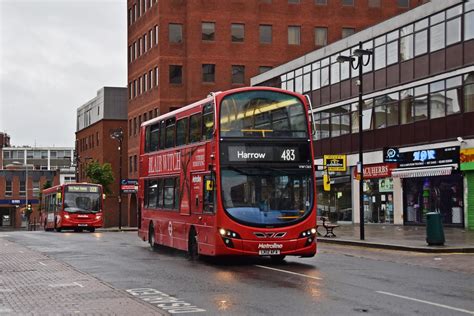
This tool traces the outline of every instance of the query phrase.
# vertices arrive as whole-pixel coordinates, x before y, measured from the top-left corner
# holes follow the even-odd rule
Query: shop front
[[[393,171],[392,176],[396,178],[401,178],[402,182],[403,200],[403,216],[404,224],[422,225],[426,223],[426,213],[431,212],[440,212],[443,223],[446,225],[464,227],[463,176],[459,169],[459,147],[455,146],[434,149],[430,148],[419,150],[400,153],[398,159],[398,168]]]
[[[381,163],[377,164],[364,165],[364,182],[363,186],[364,192],[364,221],[367,223],[381,223],[394,224],[394,192],[393,179],[391,176],[391,171],[397,165],[386,163]],[[356,171],[354,167],[355,178],[358,178]]]
[[[474,230],[474,148],[467,148],[465,149],[461,149],[460,154],[460,168],[463,173],[465,177],[465,193],[466,217],[466,222],[465,227],[469,230]]]

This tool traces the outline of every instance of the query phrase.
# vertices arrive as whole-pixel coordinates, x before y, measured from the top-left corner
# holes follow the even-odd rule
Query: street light
[[[365,240],[364,225],[364,202],[363,183],[364,179],[363,174],[363,129],[362,125],[363,121],[363,113],[362,108],[363,102],[362,98],[363,88],[363,66],[367,66],[369,64],[371,56],[373,52],[369,50],[364,50],[362,47],[362,42],[359,42],[359,48],[354,51],[352,56],[338,56],[337,61],[341,63],[345,62],[349,62],[351,66],[354,70],[358,69],[358,78],[357,82],[358,88],[358,101],[359,145],[359,161],[357,166],[357,170],[359,174],[359,204],[360,236],[360,240]],[[365,64],[363,59],[366,55],[368,58]]]
[[[116,140],[120,143],[118,148],[119,152],[119,175],[118,192],[119,214],[119,230],[121,230],[122,222],[122,194],[121,190],[122,174],[122,151],[123,135],[123,131],[122,127],[112,131],[110,135],[111,138]]]

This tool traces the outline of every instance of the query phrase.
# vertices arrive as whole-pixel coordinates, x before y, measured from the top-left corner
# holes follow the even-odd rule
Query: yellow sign
[[[324,165],[327,169],[327,171],[332,172],[345,172],[347,169],[346,159],[346,155],[324,155]]]
[[[329,176],[328,174],[324,174],[323,177],[323,190],[326,191],[330,191],[331,185],[330,181],[331,181]]]
[[[214,184],[212,180],[206,180],[206,191],[212,191],[214,188]]]

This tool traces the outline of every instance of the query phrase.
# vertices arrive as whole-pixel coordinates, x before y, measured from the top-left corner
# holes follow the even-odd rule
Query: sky
[[[21,146],[74,147],[77,108],[96,96],[99,89],[105,86],[126,87],[127,77],[127,51],[126,0],[0,0],[0,131],[9,134],[12,146]]]

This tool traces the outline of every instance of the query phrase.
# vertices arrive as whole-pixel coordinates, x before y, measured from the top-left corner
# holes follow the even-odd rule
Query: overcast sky
[[[19,146],[25,145],[74,147],[77,108],[96,96],[97,90],[104,86],[113,86],[126,87],[126,55],[127,51],[126,40],[126,0],[0,0],[0,131],[9,133],[12,145]]]

